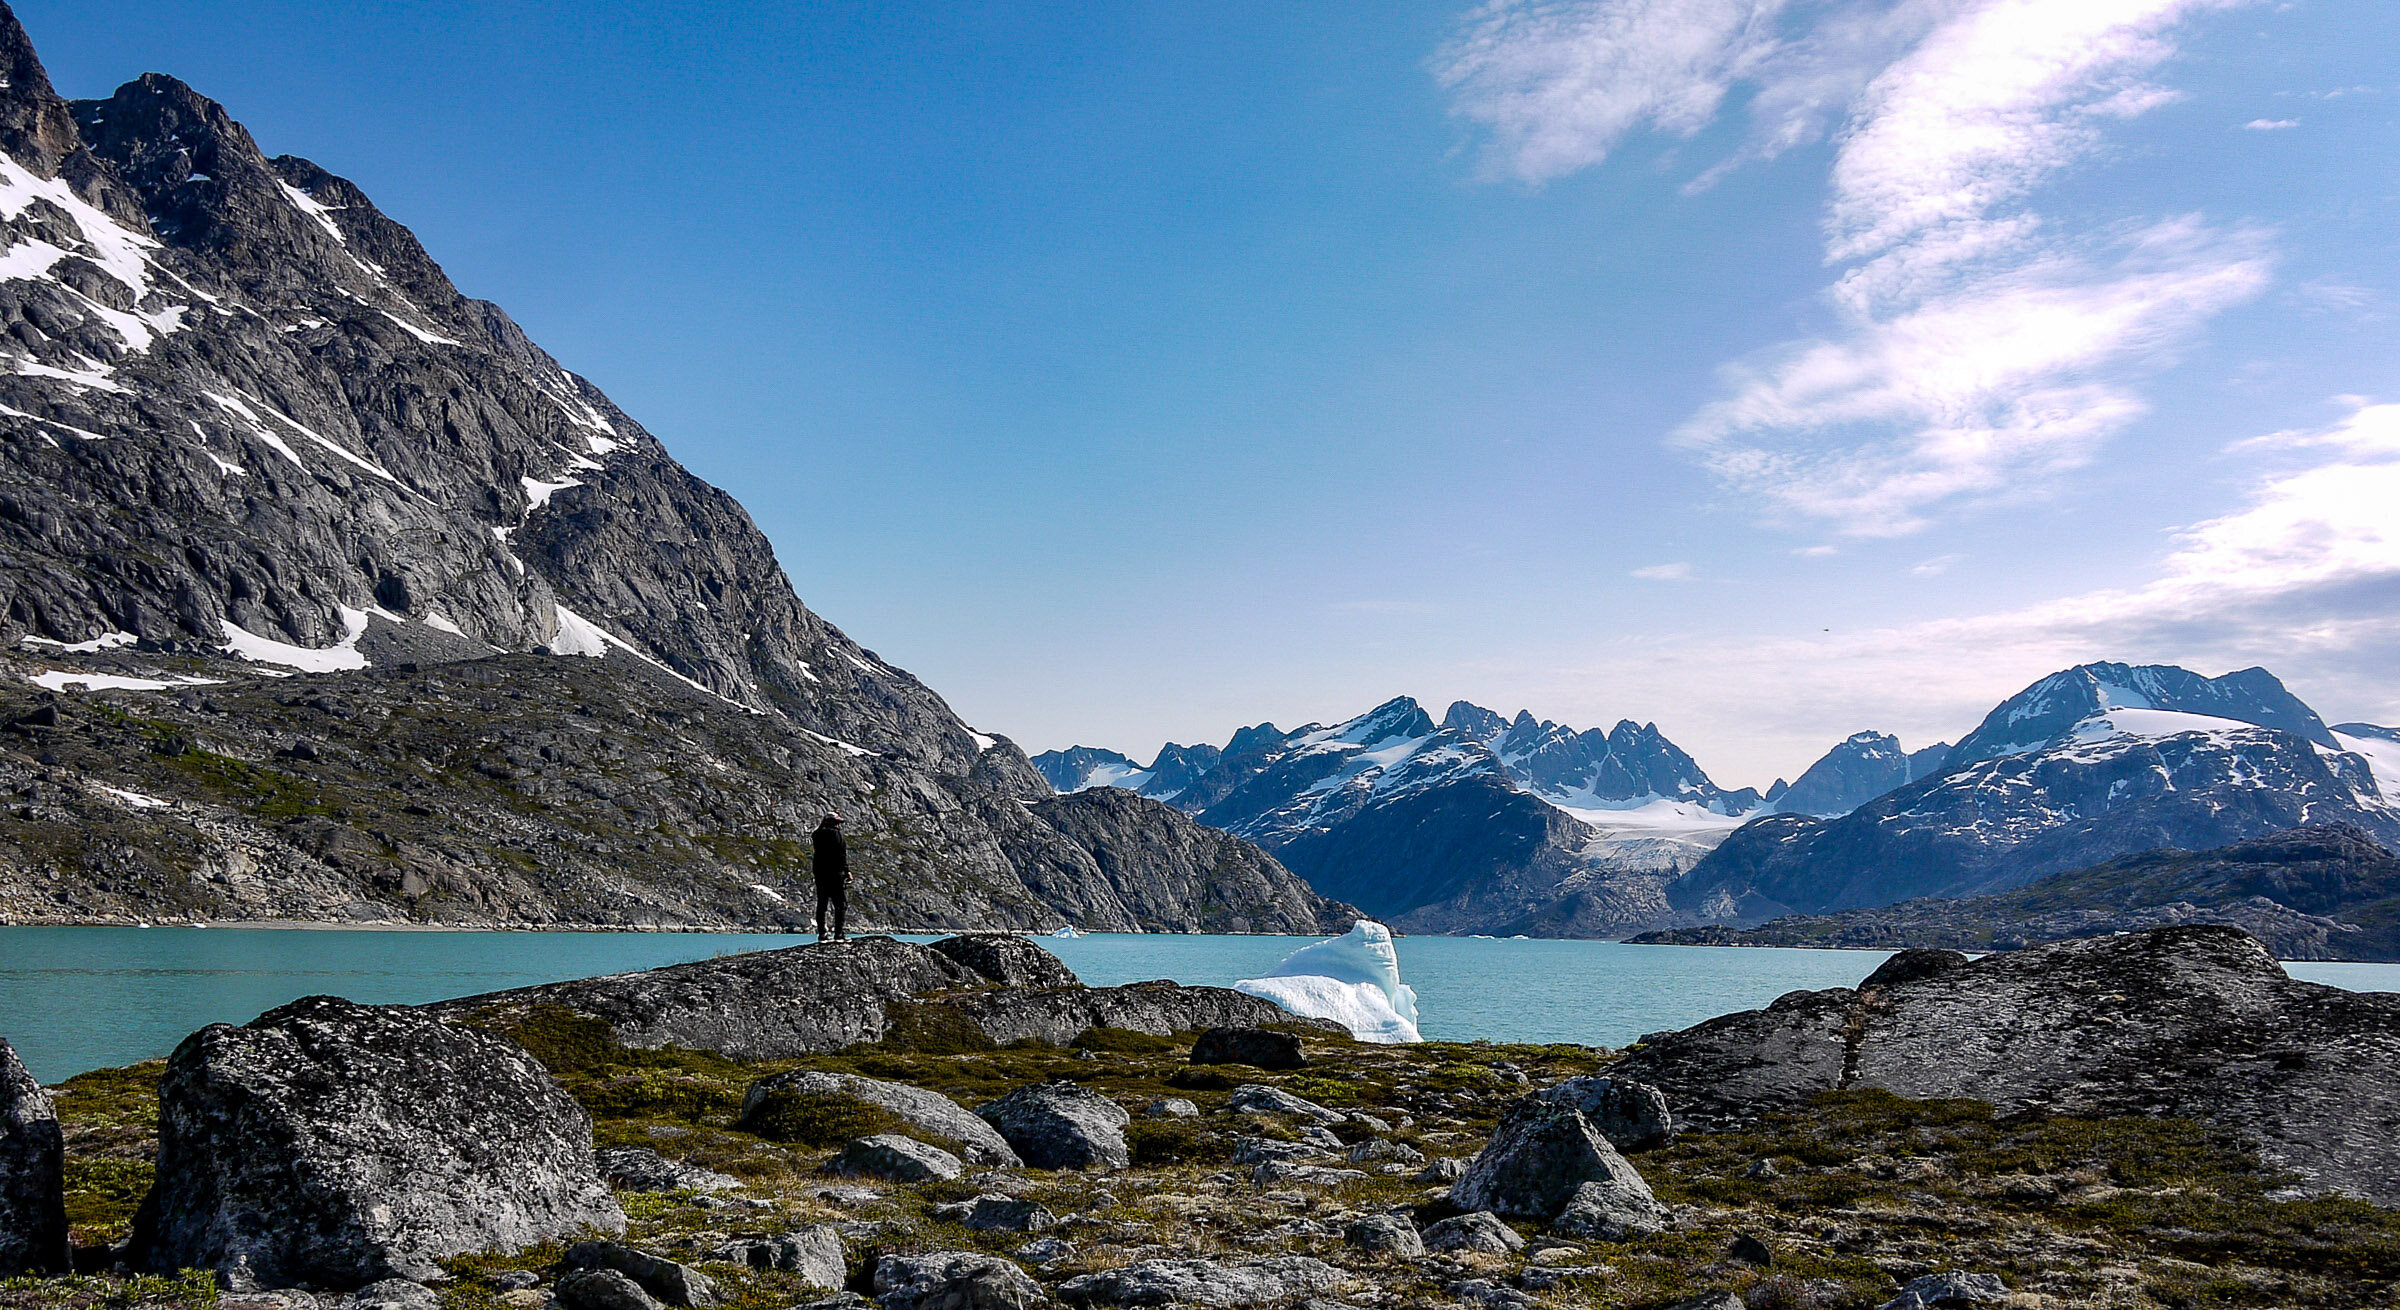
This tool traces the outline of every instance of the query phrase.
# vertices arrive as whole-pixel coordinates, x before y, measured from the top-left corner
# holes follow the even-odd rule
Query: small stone
[[[998,1196],[983,1196],[975,1199],[969,1211],[961,1221],[967,1228],[980,1231],[1039,1232],[1058,1226],[1059,1220],[1053,1212],[1036,1201]]]
[[[1025,1244],[1017,1249],[1016,1254],[1018,1258],[1043,1268],[1074,1258],[1077,1252],[1072,1244],[1054,1237],[1044,1237]]]
[[[1745,1304],[1739,1296],[1730,1291],[1719,1290],[1705,1293],[1677,1303],[1669,1310],[1746,1310]]]
[[[1058,1286],[1059,1297],[1074,1306],[1160,1306],[1176,1304],[1216,1307],[1248,1307],[1280,1304],[1310,1292],[1332,1289],[1344,1281],[1340,1270],[1310,1257],[1285,1256],[1225,1262],[1196,1259],[1151,1259],[1072,1278]]]
[[[740,1180],[720,1172],[668,1159],[650,1148],[603,1148],[594,1154],[601,1177],[617,1190],[650,1193],[681,1190],[708,1192],[737,1189],[745,1186]]]
[[[1348,1122],[1380,1135],[1387,1135],[1394,1130],[1394,1125],[1382,1118],[1362,1111],[1351,1111],[1347,1117]]]
[[[1143,1111],[1144,1117],[1158,1119],[1192,1118],[1199,1114],[1199,1107],[1189,1099],[1169,1097],[1153,1101]]]
[[[846,1099],[883,1109],[924,1135],[956,1142],[965,1161],[981,1165],[1014,1169],[1025,1163],[989,1123],[940,1093],[900,1083],[844,1073],[798,1070],[759,1079],[746,1090],[737,1126],[751,1131],[771,1124],[774,1108],[781,1099],[792,1096]]]
[[[1952,1271],[1918,1278],[1905,1285],[1899,1296],[1881,1306],[1877,1310],[1933,1310],[1937,1307],[1962,1307],[2006,1301],[2009,1294],[2001,1279],[1995,1275]]]
[[[579,1243],[567,1250],[563,1263],[570,1270],[605,1269],[624,1274],[650,1295],[670,1306],[703,1307],[714,1305],[718,1300],[713,1281],[691,1267],[613,1242],[596,1241]]]
[[[1368,1180],[1369,1175],[1359,1170],[1335,1168],[1281,1160],[1271,1160],[1255,1166],[1252,1171],[1252,1184],[1261,1188],[1290,1185],[1332,1187]]]
[[[1760,1158],[1747,1167],[1744,1172],[1744,1177],[1755,1180],[1773,1180],[1781,1177],[1783,1173],[1772,1158]]]
[[[492,1276],[491,1281],[501,1291],[513,1291],[536,1287],[541,1280],[539,1275],[530,1270],[517,1269],[501,1271]]]
[[[1438,1157],[1429,1161],[1424,1168],[1415,1175],[1414,1181],[1429,1184],[1451,1184],[1457,1182],[1465,1173],[1466,1161],[1455,1157]]]
[[[1754,1235],[1743,1233],[1736,1236],[1730,1245],[1728,1253],[1731,1258],[1740,1262],[1763,1267],[1771,1265],[1774,1257],[1772,1249],[1766,1242]]]
[[[1235,1088],[1226,1105],[1227,1110],[1239,1113],[1266,1115],[1284,1115],[1308,1120],[1320,1125],[1329,1125],[1342,1122],[1347,1115],[1263,1084],[1245,1084]]]
[[[1295,1034],[1251,1027],[1222,1027],[1206,1030],[1195,1042],[1189,1061],[1194,1065],[1239,1064],[1270,1070],[1289,1070],[1301,1068],[1307,1063],[1300,1039]]]
[[[1379,1254],[1389,1254],[1405,1258],[1420,1258],[1426,1254],[1426,1247],[1414,1224],[1404,1216],[1397,1214],[1370,1215],[1352,1224],[1344,1234],[1345,1241],[1363,1251]]]
[[[964,1171],[964,1163],[948,1152],[896,1134],[880,1134],[850,1141],[826,1168],[836,1175],[871,1177],[904,1182],[923,1182],[958,1178]]]
[[[816,1225],[774,1237],[737,1240],[718,1245],[709,1252],[706,1258],[764,1270],[796,1272],[807,1285],[838,1291],[846,1280],[846,1259],[840,1233],[833,1225]]]
[[[1425,1158],[1421,1152],[1406,1144],[1376,1137],[1357,1144],[1347,1152],[1347,1158],[1353,1163],[1398,1162],[1404,1164],[1421,1164]]]
[[[1478,1211],[1442,1220],[1425,1229],[1422,1235],[1423,1244],[1428,1251],[1446,1251],[1455,1250],[1506,1255],[1522,1250],[1525,1240],[1491,1211]]]

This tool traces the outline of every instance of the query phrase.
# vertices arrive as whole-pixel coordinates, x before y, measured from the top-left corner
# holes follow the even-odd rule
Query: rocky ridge
[[[972,730],[936,694],[809,611],[740,504],[679,466],[656,437],[531,342],[499,307],[461,295],[415,238],[349,182],[302,158],[268,155],[226,110],[170,76],[146,74],[101,100],[58,97],[14,14],[0,8],[0,218],[0,649],[0,679],[48,689],[51,704],[11,695],[6,713],[60,732],[11,738],[0,778],[22,803],[1,812],[0,915],[15,922],[277,917],[555,923],[787,926],[806,867],[790,845],[824,807],[855,812],[855,831],[892,858],[860,907],[870,919],[919,925],[1057,926],[1071,910],[1106,928],[1209,926],[1314,931],[1322,908],[1270,861],[1249,860],[1236,887],[1173,871],[1211,910],[1148,885],[1151,872],[1122,854],[1104,874],[1093,852],[1026,809],[1051,791],[1013,744]],[[77,841],[87,826],[122,833],[121,844]],[[426,692],[451,715],[412,714]],[[378,736],[396,715],[416,739]],[[1272,907],[1242,900],[1267,885]]]

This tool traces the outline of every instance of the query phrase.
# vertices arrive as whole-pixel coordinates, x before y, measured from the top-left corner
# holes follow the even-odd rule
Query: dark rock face
[[[1167,928],[1207,914],[1292,931],[1317,924],[1306,888],[1258,863],[1188,904],[1163,885],[1194,886],[1189,869],[1165,869],[1061,835],[1021,805],[1051,791],[1014,744],[975,733],[933,692],[808,610],[745,509],[677,464],[657,438],[538,347],[496,306],[462,296],[412,234],[349,182],[302,158],[269,156],[227,110],[171,77],[148,73],[100,100],[62,101],[12,14],[0,14],[0,149],[9,155],[0,243],[17,251],[0,292],[0,640],[10,684],[41,668],[228,681],[177,728],[202,755],[304,777],[306,815],[197,778],[114,733],[85,736],[68,778],[232,808],[239,818],[93,802],[137,856],[82,854],[73,810],[0,819],[0,917],[57,920],[182,916],[778,926],[805,919],[806,859],[790,845],[811,809],[860,815],[854,921],[1047,927],[1069,911],[1093,929]],[[457,678],[498,688],[482,711],[413,712],[431,676],[408,666],[482,667]],[[363,717],[299,712],[315,685],[376,704]],[[256,679],[259,663],[314,670],[302,684]],[[195,683],[115,695],[168,703]],[[123,648],[80,655],[65,648],[113,634]],[[0,749],[2,776],[41,752]],[[340,721],[333,743],[297,729]],[[1272,905],[1242,899],[1271,882]]]
[[[1153,930],[1242,933],[1342,932],[1360,913],[1353,907],[1320,895],[1273,857],[1244,840],[1202,825],[1171,806],[1117,788],[1099,788],[1031,802],[1030,812],[1041,820],[1041,844],[1017,843],[1008,848],[1027,884],[1077,926],[1097,928],[1126,923],[1153,925]],[[1051,831],[1084,854],[1097,879],[1073,867],[1054,865],[1060,850]]]
[[[133,1248],[138,1266],[158,1270],[211,1268],[233,1286],[356,1287],[385,1277],[437,1277],[441,1256],[510,1249],[592,1228],[621,1229],[625,1219],[595,1171],[590,1119],[531,1056],[515,1043],[401,1007],[361,1007],[333,997],[313,997],[279,1008],[245,1026],[211,1025],[179,1045],[162,1080],[157,1181],[137,1220]]]
[[[2238,928],[2263,941],[2279,959],[2400,961],[2400,859],[2354,825],[2320,823],[2203,852],[2157,850],[2043,878],[2014,891],[1958,899],[1924,898],[1830,915],[1788,916],[1745,931],[1714,926],[1646,934],[1641,940],[1701,944],[1807,945],[1881,949],[1923,947],[1983,951],[2167,927],[2212,924]]]
[[[1535,1097],[1519,1099],[1504,1116],[1489,1143],[1470,1163],[1451,1191],[1452,1203],[1468,1211],[1488,1211],[1510,1217],[1556,1220],[1574,1204],[1593,1205],[1595,1201],[1580,1190],[1588,1184],[1598,1184],[1607,1203],[1616,1208],[1646,1200],[1653,1211],[1659,1208],[1639,1174],[1576,1108]]]
[[[990,982],[1004,987],[1069,987],[1082,985],[1072,971],[1048,951],[1016,934],[975,933],[946,938],[931,944],[931,949],[961,964]]]
[[[883,1108],[921,1132],[956,1143],[964,1159],[981,1166],[1014,1168],[1024,1163],[989,1123],[940,1093],[903,1084],[841,1073],[797,1070],[758,1080],[745,1093],[738,1126],[749,1126],[757,1115],[771,1104],[778,1092],[850,1098]]]
[[[954,1251],[902,1256],[883,1256],[876,1266],[873,1283],[881,1310],[1030,1310],[1046,1300],[1038,1286],[1018,1266],[1002,1257],[975,1252]]]
[[[1268,1070],[1289,1070],[1303,1067],[1307,1061],[1299,1038],[1295,1034],[1255,1028],[1213,1028],[1203,1032],[1194,1044],[1190,1057],[1192,1064],[1240,1064]]]
[[[1909,1097],[1970,1097],[2014,1110],[2085,1116],[2164,1115],[2201,1120],[2254,1142],[2267,1162],[2300,1175],[2312,1190],[2350,1192],[2389,1205],[2400,1199],[2400,997],[2347,991],[2291,980],[2257,941],[2231,929],[2200,926],[2046,945],[1868,988],[1791,993],[1766,1009],[1730,1015],[1646,1043],[1611,1071],[1658,1085],[1684,1111],[1716,1115],[1796,1106],[1818,1091],[1876,1087]]]
[[[1131,1116],[1117,1104],[1072,1082],[1060,1081],[1025,1087],[977,1110],[1031,1167],[1046,1169],[1118,1169],[1130,1166],[1130,1153],[1123,1134]]]
[[[1854,734],[1815,762],[1776,799],[1775,808],[1780,812],[1830,817],[1842,814],[1914,778],[1913,756],[1891,735],[1871,731]]]
[[[63,1146],[60,1128],[50,1099],[5,1040],[0,1040],[0,1278],[27,1273],[63,1273],[69,1268],[69,1237],[63,1206]]]

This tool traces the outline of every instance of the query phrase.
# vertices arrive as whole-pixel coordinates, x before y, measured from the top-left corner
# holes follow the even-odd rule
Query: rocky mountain
[[[14,14],[0,10],[0,632],[9,674],[66,697],[40,706],[5,697],[31,731],[12,736],[0,764],[28,799],[0,820],[0,843],[19,852],[0,884],[11,917],[289,914],[613,922],[788,923],[807,869],[790,839],[827,806],[853,812],[857,837],[893,860],[859,908],[869,920],[1041,927],[1117,896],[1097,858],[1030,808],[1052,790],[1013,744],[973,731],[934,693],[807,609],[741,505],[681,467],[648,431],[534,345],[499,307],[461,295],[414,237],[348,182],[301,158],[268,156],[224,109],[173,78],[150,73],[98,101],[56,95]],[[1258,910],[1252,921],[1311,931],[1319,916]],[[125,849],[75,836],[97,827],[138,837]]]
[[[1795,912],[1813,914],[1879,906],[1926,896],[1959,897],[2009,890],[2050,874],[2152,849],[2206,850],[2308,824],[2347,823],[2387,844],[2400,839],[2400,818],[2367,756],[2349,749],[2270,674],[2254,669],[2211,680],[2178,668],[2087,665],[2043,679],[1999,707],[1950,754],[1942,769],[1829,820],[1782,814],[1758,819],[1733,833],[1669,892],[1678,911],[1700,921],[1754,924]],[[2225,713],[2212,716],[2174,705],[2206,705]]]
[[[1669,912],[1661,889],[1761,802],[1755,791],[1722,789],[1654,726],[1623,721],[1607,732],[1577,730],[1520,713],[1512,719],[1463,701],[1452,705],[1438,723],[1412,698],[1398,697],[1347,721],[1286,731],[1267,723],[1240,730],[1220,749],[1169,746],[1147,769],[1118,754],[1083,747],[1036,757],[1035,764],[1062,787],[1127,789],[1161,800],[1274,853],[1318,890],[1407,931],[1601,936],[1631,931]]]
[[[1831,817],[1847,812],[1888,791],[1924,776],[1940,765],[1951,748],[1945,743],[1908,753],[1893,735],[1869,731],[1855,734],[1827,752],[1795,781],[1772,791],[1768,798],[1776,812]]]
[[[2361,829],[2342,823],[2299,828],[2205,852],[2154,851],[2043,878],[2013,891],[1962,899],[1924,898],[1830,915],[1791,915],[1745,931],[1719,925],[1647,933],[1633,939],[1644,943],[1898,949],[2011,950],[2054,941],[2196,924],[2230,925],[2258,938],[2280,959],[2400,961],[2400,860]]]

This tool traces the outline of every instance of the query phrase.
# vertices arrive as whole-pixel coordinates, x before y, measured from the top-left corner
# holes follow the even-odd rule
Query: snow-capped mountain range
[[[1062,792],[1105,786],[1135,789],[1266,847],[1317,887],[1407,930],[1614,936],[1670,923],[1755,922],[1797,909],[1811,912],[2005,888],[2045,874],[2160,846],[2206,849],[2308,823],[2349,822],[2388,841],[2400,836],[2400,732],[2360,723],[2332,728],[2262,668],[2210,678],[2171,666],[2092,664],[2048,676],[1994,708],[1960,743],[1910,751],[1890,735],[1863,731],[1836,745],[1793,783],[1724,790],[1653,726],[1624,721],[1604,734],[1455,703],[1439,723],[1405,696],[1337,724],[1242,729],[1222,748],[1169,746],[1151,766],[1093,747],[1043,754],[1033,762]]]

